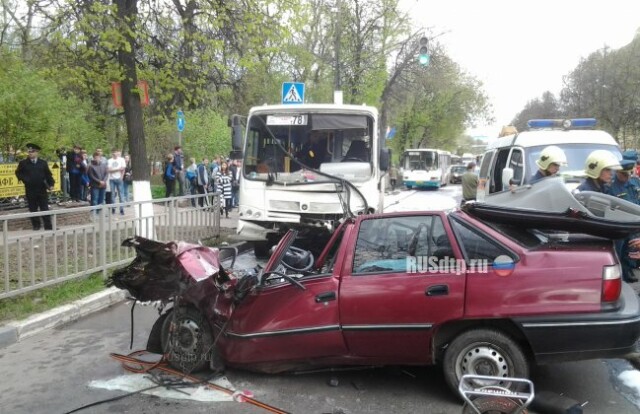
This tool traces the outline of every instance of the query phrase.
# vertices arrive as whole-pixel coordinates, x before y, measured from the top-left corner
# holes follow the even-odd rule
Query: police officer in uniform
[[[580,191],[590,191],[603,193],[607,193],[607,188],[610,184],[613,177],[613,171],[621,169],[620,163],[617,157],[612,153],[606,150],[594,150],[586,159],[584,171],[587,177],[576,189]]]
[[[34,144],[27,144],[28,158],[19,162],[17,169],[15,173],[19,181],[23,182],[25,186],[25,190],[28,207],[30,212],[44,211],[48,211],[48,195],[47,190],[51,189],[55,183],[47,162],[38,158],[40,147]],[[42,216],[45,230],[52,230],[51,220],[50,216]],[[34,230],[39,230],[41,223],[40,217],[32,217],[31,221]]]
[[[567,165],[567,161],[565,153],[560,147],[554,146],[546,146],[541,152],[539,157],[536,161],[536,165],[538,166],[538,171],[533,176],[530,181],[531,184],[536,182],[544,178],[554,176],[557,174],[561,166]]]

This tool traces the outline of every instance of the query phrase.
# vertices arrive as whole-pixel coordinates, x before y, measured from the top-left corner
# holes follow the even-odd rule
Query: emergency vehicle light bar
[[[528,127],[532,129],[539,128],[561,128],[565,129],[576,128],[591,128],[595,127],[597,122],[595,118],[577,118],[575,119],[534,119],[527,122]]]

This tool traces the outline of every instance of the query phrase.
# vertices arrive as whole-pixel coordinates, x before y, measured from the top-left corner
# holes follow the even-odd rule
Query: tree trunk
[[[138,81],[137,76],[135,57],[135,40],[132,35],[136,31],[135,24],[137,17],[137,0],[114,0],[117,7],[117,15],[119,24],[125,27],[120,31],[124,34],[128,47],[121,47],[118,52],[118,59],[124,75],[121,86],[123,103],[131,158],[131,163],[134,181],[150,181],[150,171],[147,161],[142,109],[140,103],[140,96],[135,89]]]
[[[127,129],[133,179],[133,200],[145,202],[134,206],[135,214],[138,221],[136,234],[145,238],[155,239],[154,215],[150,182],[150,171],[147,159],[142,110],[138,91],[133,89],[137,87],[137,77],[135,55],[135,40],[137,13],[137,0],[114,0],[117,7],[117,21],[126,40],[126,46],[120,46],[118,53],[118,58],[124,78],[121,84],[122,98]]]

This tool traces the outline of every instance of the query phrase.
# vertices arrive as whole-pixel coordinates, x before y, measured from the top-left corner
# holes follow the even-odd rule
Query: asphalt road
[[[129,353],[130,304],[123,303],[69,325],[44,332],[0,350],[0,413],[65,413],[86,404],[123,395],[123,391],[100,389],[88,386],[94,380],[112,380],[126,374],[120,364],[109,357],[110,352]],[[251,390],[257,399],[291,413],[345,414],[362,413],[461,413],[461,405],[446,386],[439,367],[390,367],[355,371],[325,372],[302,375],[267,375],[229,369],[225,375],[234,387]],[[637,413],[635,391],[624,386],[618,377],[621,372],[636,372],[625,360],[597,360],[535,367],[532,378],[538,390],[550,390],[586,403],[584,413]],[[120,400],[109,402],[81,411],[88,413],[258,413],[267,411],[243,403],[231,402],[198,402],[137,394]],[[448,198],[459,198],[459,186],[449,186],[439,192],[400,191],[389,199],[405,200],[395,206],[399,209],[409,209],[411,205],[434,208]],[[136,306],[133,350],[144,348],[149,331],[158,313],[153,307]],[[252,266],[255,262],[252,256],[246,254],[236,267]]]

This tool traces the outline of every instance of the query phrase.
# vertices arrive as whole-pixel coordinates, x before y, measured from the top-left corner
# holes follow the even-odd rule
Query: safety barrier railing
[[[98,272],[103,272],[105,278],[108,270],[128,263],[135,255],[134,250],[120,246],[124,239],[138,235],[160,241],[180,240],[195,242],[219,236],[220,232],[220,201],[218,195],[190,195],[181,197],[111,204],[94,207],[87,206],[56,209],[46,212],[10,214],[0,215],[0,226],[2,233],[0,240],[1,259],[0,268],[0,299],[6,298]],[[53,230],[31,230],[31,224],[24,220],[50,215]],[[20,230],[15,229],[20,220],[24,228]],[[121,206],[125,212],[124,216],[119,214]]]

